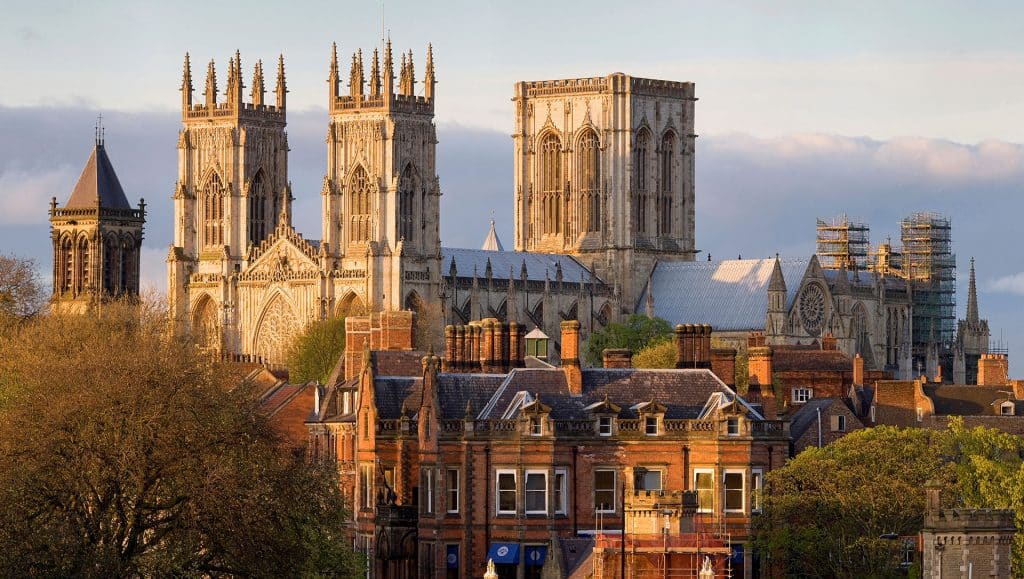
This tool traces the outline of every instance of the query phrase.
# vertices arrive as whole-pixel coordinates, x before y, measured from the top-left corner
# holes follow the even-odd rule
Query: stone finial
[[[280,110],[284,110],[286,105],[286,96],[287,92],[285,76],[285,70],[283,54],[279,55],[277,78],[276,97],[277,95],[277,108]]]
[[[213,59],[211,59],[208,65],[205,92],[205,103],[207,107],[215,107],[217,99],[217,85],[216,78],[215,63]]]
[[[186,52],[184,61],[182,85],[180,89],[182,93],[182,102],[183,110],[187,110],[191,109],[193,96],[193,87],[191,73],[190,57],[188,52]]]
[[[434,93],[436,82],[432,49],[432,44],[428,44],[426,62],[426,68],[424,82],[424,96],[431,101],[434,97]]]
[[[265,92],[262,61],[258,60],[254,68],[253,82],[251,90],[251,101],[254,106],[262,106],[264,103]]]
[[[381,84],[379,60],[378,50],[375,48],[373,52],[373,57],[371,66],[370,81],[370,96],[377,99],[380,95],[381,89]]]

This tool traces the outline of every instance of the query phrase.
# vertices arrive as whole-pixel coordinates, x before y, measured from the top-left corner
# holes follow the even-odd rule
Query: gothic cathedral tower
[[[141,199],[137,210],[131,207],[106,152],[102,128],[97,128],[94,149],[77,183],[64,207],[58,207],[56,197],[51,200],[50,217],[53,246],[53,309],[80,314],[104,300],[121,296],[137,297],[139,292],[140,254],[145,218],[145,203]]]
[[[266,104],[262,62],[256,63],[251,83],[250,102],[243,102],[244,85],[240,55],[237,51],[229,61],[225,97],[219,103],[215,66],[213,60],[208,64],[204,100],[194,104],[189,55],[185,56],[182,86],[182,127],[178,139],[179,169],[173,197],[175,226],[174,242],[169,255],[169,298],[174,318],[202,334],[208,346],[224,351],[241,351],[232,334],[220,329],[236,326],[233,289],[230,278],[242,269],[251,250],[265,240],[280,222],[289,225],[291,196],[287,178],[286,92],[283,57],[278,60],[276,104]]]
[[[432,50],[428,45],[422,94],[417,93],[412,51],[401,55],[401,68],[396,88],[390,39],[383,49],[383,68],[376,48],[373,53],[369,76],[367,80],[361,50],[352,56],[347,94],[342,94],[336,45],[332,50],[329,79],[328,167],[322,190],[323,204],[322,251],[327,251],[347,278],[365,278],[365,289],[352,295],[362,294],[367,300],[362,304],[372,310],[420,309],[425,302],[434,300],[440,278],[439,204],[440,190],[435,164],[436,130],[433,120],[435,80]]]
[[[622,312],[632,312],[639,302],[645,283],[657,260],[693,260],[695,252],[694,221],[694,85],[690,83],[645,79],[617,73],[602,77],[524,82],[515,85],[516,126],[514,135],[515,249],[519,251],[572,254],[621,291]]]

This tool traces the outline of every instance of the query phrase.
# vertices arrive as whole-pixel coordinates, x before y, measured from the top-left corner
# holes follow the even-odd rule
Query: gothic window
[[[265,238],[269,231],[267,215],[268,186],[260,170],[251,181],[248,194],[248,222],[249,244],[257,245]]]
[[[60,258],[62,277],[60,284],[60,288],[61,292],[67,292],[71,290],[72,286],[72,281],[74,277],[73,264],[73,258],[72,243],[69,237],[65,237],[61,243]]]
[[[193,311],[192,322],[192,331],[194,342],[199,347],[211,351],[216,351],[219,341],[218,330],[218,319],[216,306],[211,298],[204,296],[199,302]]]
[[[225,203],[223,186],[218,175],[213,174],[203,188],[201,194],[203,214],[202,218],[203,226],[203,246],[209,248],[225,245],[224,229]]]
[[[579,141],[578,150],[581,172],[581,212],[583,220],[582,229],[588,232],[599,231],[601,219],[600,202],[600,152],[598,136],[593,130],[587,130]]]
[[[561,233],[562,207],[561,209],[562,194],[561,143],[555,134],[548,134],[543,140],[540,148],[541,154],[541,181],[543,234],[554,234]]]
[[[641,129],[637,137],[634,167],[635,182],[634,187],[634,205],[635,225],[637,233],[646,233],[648,189],[649,158],[650,150],[650,133],[645,129]]]
[[[116,235],[111,235],[107,237],[104,246],[104,279],[103,288],[105,292],[112,295],[118,292],[121,278],[120,274],[121,260],[118,241]]]
[[[129,234],[124,236],[121,243],[120,258],[121,291],[129,293],[137,293],[138,290],[136,281],[137,277],[135,269],[137,264],[135,242],[133,237]]]
[[[406,166],[399,181],[398,200],[399,209],[398,216],[398,230],[400,239],[404,239],[407,244],[412,243],[414,234],[415,214],[414,204],[417,187],[417,181],[414,167],[411,164]]]
[[[78,292],[86,291],[91,281],[89,271],[90,248],[87,238],[83,236],[78,243],[77,253],[75,263],[75,285]]]
[[[868,331],[868,325],[867,312],[863,303],[859,302],[853,307],[853,320],[852,337],[854,338],[856,346],[856,353],[860,353],[863,357],[868,357],[870,348],[870,343]]]
[[[354,171],[349,188],[350,230],[350,241],[356,243],[369,241],[370,237],[371,189],[371,182],[365,169],[360,166]]]
[[[660,152],[661,160],[661,185],[658,206],[658,235],[667,236],[671,234],[672,224],[672,196],[674,189],[674,173],[673,169],[674,157],[675,136],[672,131],[667,131],[662,139]]]
[[[284,362],[294,339],[300,329],[298,319],[290,306],[279,295],[274,298],[262,317],[256,332],[255,347],[255,352],[264,362],[277,363]]]

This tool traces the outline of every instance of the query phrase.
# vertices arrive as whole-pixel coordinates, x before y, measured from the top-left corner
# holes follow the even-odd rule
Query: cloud
[[[997,278],[990,282],[987,286],[989,291],[1000,293],[1004,293],[1024,296],[1024,272],[1008,275]]]
[[[48,215],[46,211],[51,197],[67,195],[74,183],[77,176],[75,169],[68,165],[61,165],[48,170],[34,171],[24,169],[0,170],[0,224],[8,225],[25,224],[47,224]]]

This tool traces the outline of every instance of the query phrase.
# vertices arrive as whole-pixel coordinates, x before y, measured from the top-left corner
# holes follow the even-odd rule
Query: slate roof
[[[796,441],[800,439],[812,425],[816,423],[819,409],[823,413],[834,404],[843,404],[842,400],[835,398],[813,398],[802,405],[791,417],[790,431],[792,440]],[[823,432],[830,428],[830,424],[825,424],[823,420]]]
[[[522,264],[526,263],[528,281],[544,281],[546,275],[553,282],[556,277],[556,264],[561,264],[563,281],[577,283],[582,279],[588,283],[590,279],[590,271],[569,254],[546,254],[511,251],[495,251],[461,248],[442,247],[442,275],[448,276],[453,258],[456,264],[458,277],[472,277],[475,269],[477,277],[484,278],[486,265],[490,259],[493,277],[507,280],[510,270],[515,279],[519,280]],[[595,281],[602,283],[600,279],[594,276]]]
[[[995,402],[1013,398],[1012,388],[963,385],[924,385],[924,392],[933,400],[936,415],[963,416],[993,415],[997,414],[994,404]],[[1024,414],[1024,401],[1015,401],[1017,415]]]
[[[97,143],[82,172],[65,206],[69,209],[76,209],[96,207],[98,198],[100,207],[115,209],[131,209],[130,205],[106,152],[103,144]]]
[[[374,376],[391,376],[420,377],[422,373],[422,364],[421,360],[425,353],[420,351],[376,351],[371,353]]]
[[[835,350],[822,350],[815,346],[772,346],[772,371],[811,371],[834,372],[852,372],[854,361],[841,351]]]
[[[465,416],[467,402],[469,402],[475,414],[485,406],[508,376],[503,374],[438,374],[438,395],[441,408],[441,418],[461,418]],[[411,415],[417,414],[422,402],[422,377],[378,377],[375,381],[374,395],[379,416],[383,419],[398,419],[404,402]]]
[[[763,329],[768,305],[767,291],[774,265],[775,258],[764,259],[730,260],[715,262],[696,261],[688,262],[658,262],[648,283],[653,293],[654,313],[671,324],[690,323],[711,324],[716,331],[729,331]],[[810,262],[810,258],[779,259],[787,290],[787,310],[792,304],[801,281]],[[645,311],[646,288],[635,308],[638,313]]]

